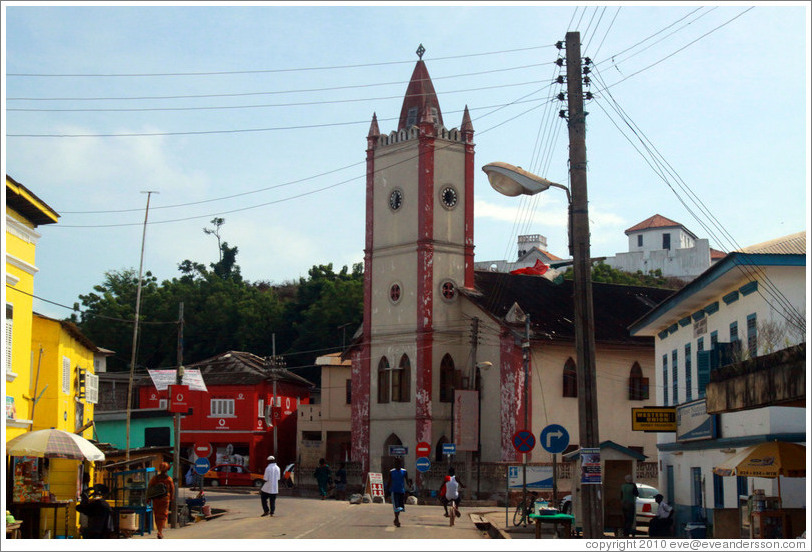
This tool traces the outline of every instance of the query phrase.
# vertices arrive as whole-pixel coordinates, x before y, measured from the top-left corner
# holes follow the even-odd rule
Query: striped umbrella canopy
[[[26,456],[50,458],[59,458],[94,461],[100,461],[105,459],[104,453],[89,441],[81,436],[58,429],[46,429],[23,434],[11,440],[6,443],[6,456]]]

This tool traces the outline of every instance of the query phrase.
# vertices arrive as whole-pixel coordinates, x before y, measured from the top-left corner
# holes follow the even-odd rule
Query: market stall
[[[783,507],[781,496],[781,477],[806,478],[806,447],[798,444],[776,440],[750,447],[713,469],[714,473],[721,476],[733,476],[777,479],[777,496],[766,496],[764,489],[754,489],[751,495],[740,501],[740,520],[744,536],[755,539],[776,538],[789,538],[793,536],[789,517]]]
[[[21,538],[69,538],[71,522],[75,525],[75,512],[72,507],[81,490],[82,476],[82,460],[95,461],[104,460],[104,454],[89,441],[80,436],[57,429],[49,429],[26,433],[13,439],[6,444],[6,454],[10,459],[10,469],[13,482],[12,501],[9,508],[15,519],[21,521],[20,534]],[[56,477],[57,473],[62,474],[61,478]],[[67,461],[69,465],[59,465]]]

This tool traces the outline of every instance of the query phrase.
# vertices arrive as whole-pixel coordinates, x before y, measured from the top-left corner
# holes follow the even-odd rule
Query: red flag
[[[511,271],[510,274],[517,275],[544,275],[550,267],[542,262],[540,259],[537,259],[534,266],[530,267],[527,267]]]

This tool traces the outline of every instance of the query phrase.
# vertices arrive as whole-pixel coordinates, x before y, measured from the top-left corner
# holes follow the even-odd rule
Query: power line
[[[411,81],[390,81],[392,82],[327,87],[272,91],[212,94],[182,95],[157,96],[81,97],[8,97],[7,100],[22,101],[129,101],[179,99],[192,99],[213,98],[292,94],[333,91],[407,84]],[[549,64],[547,63],[537,63],[470,73],[433,77],[427,80],[436,81],[464,77],[476,76],[508,71],[523,70]]]
[[[364,98],[356,98],[336,100],[323,100],[304,102],[295,102],[271,104],[238,105],[228,106],[201,106],[179,107],[144,107],[122,108],[7,108],[6,111],[21,112],[141,112],[164,111],[202,111],[274,108],[353,103],[405,98],[411,97],[399,94],[391,96]],[[457,90],[448,91],[443,94],[454,94],[513,87],[525,86],[533,84],[538,84],[544,81],[527,81],[520,83],[504,84]]]
[[[117,73],[57,74],[35,73],[7,73],[6,77],[53,77],[62,78],[66,77],[81,78],[91,77],[96,78],[141,77],[170,77],[226,75],[245,74],[302,72],[332,70],[382,66],[404,64],[414,64],[414,60],[404,60],[396,61],[330,66],[275,69],[193,72],[140,73]],[[494,55],[500,55],[509,53],[539,49],[546,46],[533,46],[521,48],[488,52],[431,58],[426,60],[437,61]]]

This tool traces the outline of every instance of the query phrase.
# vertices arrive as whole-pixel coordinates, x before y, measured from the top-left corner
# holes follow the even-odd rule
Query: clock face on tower
[[[403,194],[401,190],[395,188],[390,195],[389,201],[389,205],[392,210],[397,211],[401,207],[403,200]]]
[[[444,206],[449,209],[453,208],[456,205],[458,196],[456,191],[452,186],[448,186],[443,188],[440,194],[441,200]]]

